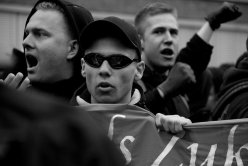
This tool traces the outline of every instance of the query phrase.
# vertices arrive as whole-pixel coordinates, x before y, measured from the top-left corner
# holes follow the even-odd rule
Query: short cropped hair
[[[135,18],[135,26],[138,32],[141,36],[143,36],[144,30],[143,24],[147,17],[152,16],[158,15],[161,14],[172,14],[177,20],[177,9],[174,7],[173,7],[166,3],[160,2],[154,2],[156,3],[151,3],[145,6],[139,11]]]
[[[58,5],[56,3],[50,2],[43,2],[39,3],[36,7],[37,10],[42,9],[54,9],[60,11],[62,14],[64,12],[63,8],[62,8]]]

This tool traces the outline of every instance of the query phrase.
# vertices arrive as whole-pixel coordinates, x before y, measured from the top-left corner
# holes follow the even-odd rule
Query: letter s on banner
[[[129,164],[130,163],[132,159],[131,154],[127,148],[125,146],[125,141],[128,140],[131,142],[132,142],[136,139],[132,136],[125,136],[121,142],[120,144],[120,148],[122,152],[123,153],[126,160],[126,164]]]

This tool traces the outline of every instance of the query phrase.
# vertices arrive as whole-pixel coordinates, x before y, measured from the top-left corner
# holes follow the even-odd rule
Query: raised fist
[[[206,19],[209,23],[212,30],[218,29],[222,23],[225,23],[236,19],[242,15],[242,14],[239,10],[238,6],[235,5],[235,4],[227,2],[224,2],[220,8],[215,11],[212,12],[207,15]]]
[[[166,80],[158,86],[158,89],[161,90],[164,96],[173,97],[183,92],[181,91],[184,90],[186,86],[187,86],[191,83],[195,83],[196,81],[196,79],[193,71],[189,65],[181,62],[177,62],[173,67],[170,72]]]

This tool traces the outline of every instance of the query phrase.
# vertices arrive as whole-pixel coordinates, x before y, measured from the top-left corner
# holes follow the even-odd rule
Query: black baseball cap
[[[87,25],[80,35],[80,44],[83,51],[90,47],[91,44],[98,39],[107,36],[112,36],[117,37],[129,47],[135,49],[137,53],[139,61],[140,59],[141,61],[141,42],[138,34],[134,26],[124,20],[117,17],[111,16],[112,17],[107,17],[103,19],[94,21]]]

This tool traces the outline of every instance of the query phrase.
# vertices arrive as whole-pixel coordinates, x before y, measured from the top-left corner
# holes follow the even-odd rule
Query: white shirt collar
[[[129,104],[130,105],[134,105],[140,101],[141,97],[141,95],[138,89],[135,89],[133,94],[131,98],[131,100]],[[76,100],[79,105],[79,106],[83,106],[85,105],[92,104],[87,102],[79,96],[76,96]]]

